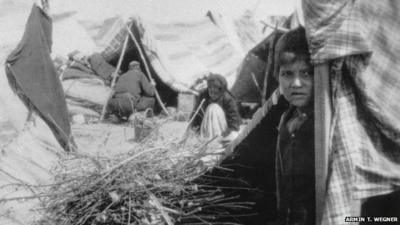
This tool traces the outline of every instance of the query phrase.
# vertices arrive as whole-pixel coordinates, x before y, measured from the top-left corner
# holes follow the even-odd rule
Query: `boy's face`
[[[288,63],[280,66],[279,77],[279,82],[280,90],[288,102],[293,105],[297,107],[304,107],[308,105],[313,102],[313,71],[311,65],[304,60],[300,59],[290,63]]]

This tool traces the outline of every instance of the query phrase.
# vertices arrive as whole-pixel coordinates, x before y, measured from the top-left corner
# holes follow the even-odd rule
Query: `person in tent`
[[[283,225],[310,225],[315,224],[315,193],[314,128],[313,103],[314,99],[313,86],[313,68],[310,62],[310,56],[304,28],[300,27],[285,33],[278,41],[276,46],[275,61],[275,77],[278,79],[280,92],[289,103],[289,109],[282,115],[278,130],[278,138],[276,154],[276,173],[278,214],[278,224]]]
[[[192,126],[196,130],[200,130],[201,137],[206,138],[212,138],[220,135],[224,137],[223,141],[228,142],[233,140],[237,136],[241,122],[241,118],[239,114],[236,102],[227,89],[227,81],[222,75],[216,74],[210,74],[207,78],[207,89],[201,93],[195,105],[195,110],[192,114],[194,116]],[[196,110],[196,109],[200,107],[200,111]],[[199,112],[195,115],[195,111]],[[202,101],[204,103],[201,105],[200,105]]]
[[[136,111],[143,111],[149,108],[153,108],[155,104],[155,83],[153,80],[149,82],[148,80],[141,70],[139,62],[135,61],[130,62],[128,71],[120,76],[115,85],[114,91],[116,91],[110,100],[109,100],[107,108],[107,115],[110,115],[111,122],[116,122],[127,121],[132,113]]]

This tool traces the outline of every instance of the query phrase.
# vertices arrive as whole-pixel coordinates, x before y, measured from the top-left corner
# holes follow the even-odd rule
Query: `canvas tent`
[[[4,136],[0,135],[1,143],[0,178],[1,194],[2,198],[16,198],[16,201],[2,201],[0,205],[0,224],[28,224],[38,219],[38,213],[33,213],[32,209],[40,206],[40,200],[36,198],[24,198],[35,194],[34,187],[51,183],[53,176],[52,170],[58,162],[59,158],[65,151],[57,140],[54,135],[60,135],[58,140],[65,144],[64,134],[70,132],[69,125],[62,122],[69,119],[66,117],[65,101],[60,84],[55,83],[59,77],[54,77],[52,65],[49,53],[51,44],[47,43],[51,29],[49,18],[36,8],[21,2],[14,5],[14,1],[3,10],[11,10],[14,14],[10,21],[2,21],[4,27],[9,28],[3,38],[12,48],[18,47],[10,57],[11,68],[15,68],[14,73],[10,74],[15,88],[19,91],[18,96],[14,95],[7,81],[5,62],[6,56],[14,49],[2,48],[4,51],[1,56],[3,67],[0,73],[2,105],[7,114],[0,115],[12,121],[13,126],[7,127],[2,126],[1,133],[7,130],[14,133],[10,138],[4,139]],[[51,84],[52,87],[47,87],[37,90],[38,82],[32,87],[26,87],[25,81],[34,82],[38,79],[43,79],[45,84]],[[28,113],[27,107],[40,117],[33,116],[34,121],[26,121]],[[24,27],[27,28],[24,37],[17,47],[18,42],[23,34]],[[31,70],[26,70],[25,65],[31,65]],[[36,63],[28,58],[33,55]],[[54,128],[55,123],[62,125]],[[17,97],[23,97],[24,103]],[[42,95],[47,95],[44,100]],[[31,54],[33,50],[37,54]],[[60,101],[60,95],[64,100]],[[50,103],[47,101],[59,101]],[[32,99],[30,94],[34,95]],[[29,15],[31,8],[33,9]]]
[[[128,63],[132,60],[141,61],[142,69],[147,74],[144,60],[149,68],[150,73],[157,83],[157,89],[160,93],[161,101],[168,106],[177,106],[177,92],[193,93],[192,87],[198,80],[203,78],[210,72],[222,74],[228,81],[228,86],[232,87],[237,78],[239,69],[244,56],[249,47],[262,38],[261,32],[257,30],[254,20],[248,15],[234,20],[219,13],[209,11],[212,18],[204,16],[203,18],[192,21],[168,23],[146,21],[138,17],[132,17],[126,20],[118,16],[97,21],[80,20],[79,22],[94,41],[98,50],[106,61],[115,66],[121,54],[125,38],[130,35],[127,29],[131,31],[139,46],[129,37],[127,48],[121,66],[121,71],[126,71]],[[63,82],[67,97],[85,97],[76,92],[83,89],[78,86],[87,87],[88,82],[70,81]],[[96,105],[104,104],[107,95],[85,95],[87,100],[93,96],[103,96],[91,102]],[[97,85],[94,91],[108,93],[109,89]],[[79,107],[83,105],[75,101],[67,102],[74,107]],[[61,21],[55,22],[55,27],[67,23]],[[144,59],[141,56],[138,47],[144,54]]]
[[[270,33],[263,40],[253,44],[251,49],[249,49],[241,64],[237,74],[236,80],[231,89],[232,94],[241,102],[252,103],[262,103],[263,98],[265,101],[265,96],[270,96],[271,92],[277,87],[277,81],[271,76],[267,75],[273,71],[274,71],[273,64],[271,59],[274,55],[274,47],[280,36],[284,33],[283,29],[292,29],[299,26],[298,15],[297,10],[289,16],[289,17],[283,20],[280,16],[281,22],[279,24],[274,17],[270,20],[276,22],[276,30],[270,30]],[[247,37],[252,35],[243,35]],[[266,91],[268,91],[264,94],[261,94]]]
[[[308,33],[313,62],[318,65],[325,63],[329,76],[331,85],[330,96],[333,106],[330,126],[328,171],[327,178],[326,206],[323,212],[323,221],[327,224],[341,224],[345,215],[359,215],[361,208],[361,200],[370,197],[389,193],[400,189],[399,126],[399,87],[399,39],[396,30],[400,23],[400,19],[398,15],[400,5],[398,1],[333,1],[324,4],[318,1],[304,0],[303,4],[306,29]]]
[[[126,24],[121,24],[121,28],[111,42],[112,43],[101,52],[106,61],[114,62],[121,51],[123,41],[127,34],[126,27],[130,27],[141,45],[148,59],[149,63],[162,81],[176,91],[187,91],[193,84],[195,80],[202,77],[210,71],[223,74],[228,79],[228,83],[232,85],[234,79],[235,71],[241,59],[237,51],[231,43],[227,34],[217,27],[205,16],[204,19],[197,21],[184,23],[166,24],[157,23],[157,24],[146,23],[137,18],[127,22]],[[128,44],[128,49],[132,49],[136,48],[133,44]]]
[[[266,38],[252,49],[248,53],[243,61],[241,66],[236,80],[231,90],[232,94],[237,97],[238,100],[242,102],[261,103],[262,97],[262,93],[265,87],[268,91],[275,89],[277,85],[276,79],[271,79],[272,77],[268,77],[267,66],[270,71],[273,71],[273,66],[270,62],[274,52],[274,47],[277,41],[283,33],[278,31],[272,33]],[[265,84],[265,77],[267,77],[267,80]],[[266,83],[270,87],[266,88]],[[268,97],[271,93],[267,93]]]
[[[50,53],[52,44],[52,34],[51,36],[52,27],[51,20],[48,15],[37,6],[33,6],[31,11],[23,38],[15,50],[9,56],[6,61],[6,68],[8,80],[11,86],[28,108],[38,114],[47,124],[51,129],[59,143],[65,150],[69,151],[73,145],[73,140],[71,136],[71,130],[67,114],[67,109],[64,94],[54,65],[50,57]]]

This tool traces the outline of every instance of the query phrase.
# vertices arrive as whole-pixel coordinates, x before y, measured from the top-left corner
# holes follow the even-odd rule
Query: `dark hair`
[[[210,73],[208,77],[207,78],[207,83],[209,84],[211,83],[217,86],[223,90],[227,90],[227,83],[226,78],[219,74]]]
[[[302,26],[297,28],[289,31],[281,36],[277,43],[275,47],[275,54],[274,59],[275,63],[274,78],[278,78],[280,66],[285,64],[292,63],[297,60],[304,60],[310,63],[310,56],[309,49],[306,37],[305,30]]]

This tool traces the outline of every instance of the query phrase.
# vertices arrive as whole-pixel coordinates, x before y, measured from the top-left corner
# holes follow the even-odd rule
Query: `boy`
[[[289,103],[289,109],[282,115],[279,127],[278,141],[276,155],[276,175],[277,191],[278,213],[278,224],[293,225],[306,225],[315,224],[315,183],[314,150],[313,84],[313,69],[310,63],[310,57],[304,29],[300,27],[294,30],[289,31],[280,38],[276,46],[275,61],[275,75],[278,79],[280,92]]]

